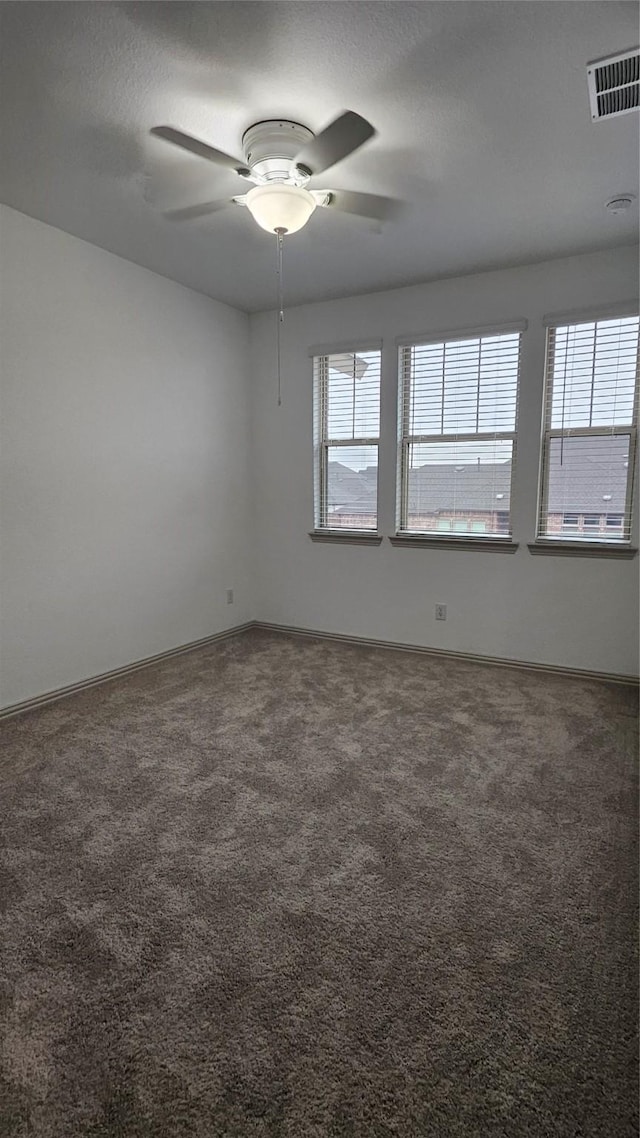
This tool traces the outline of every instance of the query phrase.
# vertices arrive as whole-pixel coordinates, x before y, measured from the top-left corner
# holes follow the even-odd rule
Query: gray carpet
[[[628,1138],[636,1135],[636,701],[631,689],[587,681],[253,631],[8,721],[1,727],[3,808],[1,993],[4,1033],[0,1131],[15,1138],[222,1136],[302,1138],[410,1136]]]

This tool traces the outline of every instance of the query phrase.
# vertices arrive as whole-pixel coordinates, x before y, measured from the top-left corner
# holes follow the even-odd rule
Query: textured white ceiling
[[[243,131],[256,120],[279,116],[301,121],[317,132],[346,107],[366,116],[379,130],[374,140],[311,184],[398,196],[408,204],[403,218],[379,224],[318,209],[305,230],[284,241],[287,304],[376,290],[481,269],[536,261],[638,240],[637,212],[612,217],[603,209],[606,198],[623,191],[638,192],[638,117],[634,114],[594,125],[590,119],[585,62],[637,44],[637,4],[595,0],[494,2],[245,2],[221,3],[1,3],[0,8],[0,201],[205,293],[250,311],[275,306],[275,243],[238,207],[187,223],[166,221],[160,210],[246,191],[246,182],[148,136],[153,124],[171,124],[239,156]]]

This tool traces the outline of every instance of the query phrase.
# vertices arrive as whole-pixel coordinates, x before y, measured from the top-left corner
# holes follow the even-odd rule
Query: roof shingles
[[[623,436],[607,436],[602,438],[571,437],[552,440],[550,455],[549,496],[548,509],[550,513],[624,514],[627,482],[628,440]],[[435,513],[508,511],[510,507],[511,461],[501,463],[453,464],[426,464],[410,471],[408,508],[411,513]],[[366,471],[357,472],[336,461],[329,464],[328,493],[330,511],[362,514],[375,512],[376,496],[376,468],[368,467]]]

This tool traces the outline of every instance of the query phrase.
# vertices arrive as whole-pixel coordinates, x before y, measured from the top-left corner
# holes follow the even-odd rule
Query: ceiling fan
[[[254,124],[245,131],[242,138],[243,162],[180,130],[164,125],[152,128],[151,134],[237,174],[255,185],[247,193],[224,199],[204,202],[166,212],[164,216],[172,220],[187,220],[211,214],[232,204],[246,206],[258,224],[264,229],[279,236],[296,232],[306,224],[317,206],[326,207],[380,221],[395,216],[399,202],[377,195],[343,190],[307,188],[310,180],[348,156],[375,135],[374,127],[364,118],[352,111],[345,111],[317,135],[304,125],[284,119],[262,121]]]

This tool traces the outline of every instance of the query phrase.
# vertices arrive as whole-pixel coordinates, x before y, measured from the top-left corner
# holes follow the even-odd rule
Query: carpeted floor
[[[631,1138],[636,1135],[636,869],[635,696],[627,687],[253,631],[10,720],[1,727],[4,834],[0,891],[4,904],[0,969],[4,1037],[0,1132],[15,1138],[218,1138],[382,1138],[387,1136],[449,1138]]]

